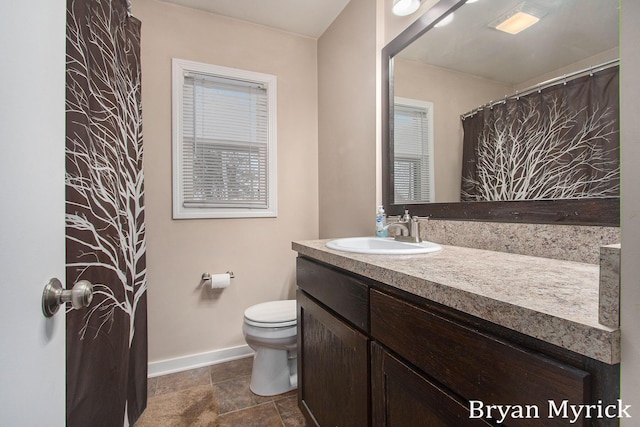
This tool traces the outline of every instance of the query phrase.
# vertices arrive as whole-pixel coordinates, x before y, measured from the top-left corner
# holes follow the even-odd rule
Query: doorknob
[[[65,303],[70,302],[74,309],[86,307],[90,304],[93,298],[93,285],[88,280],[81,280],[75,283],[71,290],[65,290],[62,286],[61,282],[56,278],[52,278],[45,286],[42,297],[42,306],[43,314],[48,318],[53,316],[58,310],[60,306]]]

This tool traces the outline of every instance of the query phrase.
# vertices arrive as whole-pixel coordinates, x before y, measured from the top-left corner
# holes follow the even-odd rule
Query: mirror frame
[[[393,112],[393,57],[430,29],[446,15],[464,5],[467,0],[441,0],[382,49],[381,63],[382,103],[381,107],[382,115],[382,202],[388,215],[401,215],[407,208],[412,215],[439,219],[483,221],[575,225],[620,226],[620,198],[536,200],[524,201],[434,203],[418,204],[392,204],[394,178],[390,167],[393,156],[393,127],[391,119]]]

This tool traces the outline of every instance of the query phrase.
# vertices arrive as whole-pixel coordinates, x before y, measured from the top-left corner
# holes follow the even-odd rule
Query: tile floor
[[[249,388],[251,370],[253,357],[248,357],[234,361],[148,379],[148,402],[150,406],[154,399],[165,401],[173,397],[168,394],[173,394],[177,400],[180,394],[185,394],[198,388],[211,387],[217,406],[218,415],[215,420],[204,424],[221,427],[230,426],[253,427],[306,427],[307,423],[297,406],[297,395],[294,391],[271,397],[263,397],[253,394]],[[175,424],[166,421],[161,424],[157,424],[148,419],[150,414],[144,413],[145,422],[164,427],[164,423],[172,426]]]

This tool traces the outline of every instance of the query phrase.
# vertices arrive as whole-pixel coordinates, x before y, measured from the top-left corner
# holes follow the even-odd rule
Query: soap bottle
[[[376,237],[388,237],[388,231],[386,227],[386,215],[382,204],[378,209],[376,217]]]

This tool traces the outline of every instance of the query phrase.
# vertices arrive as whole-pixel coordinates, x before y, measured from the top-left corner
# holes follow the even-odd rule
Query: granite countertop
[[[324,245],[329,240],[293,241],[292,249],[303,255],[383,283],[544,341],[606,363],[611,364],[620,362],[620,330],[599,324],[599,265],[483,250],[442,245],[442,250],[434,253],[414,255],[372,255],[334,251]]]

